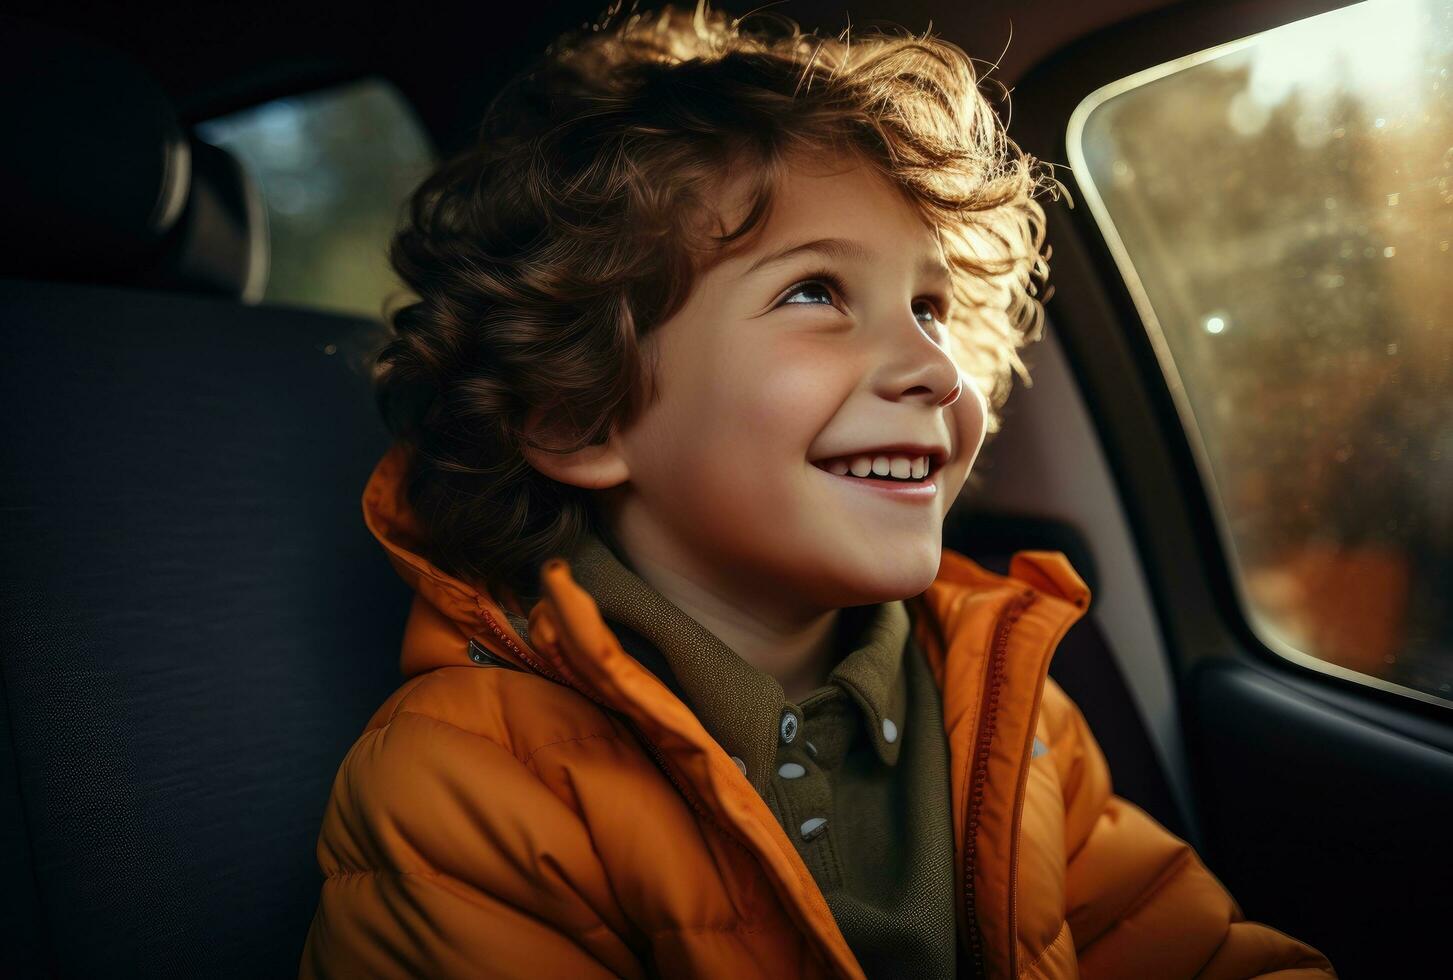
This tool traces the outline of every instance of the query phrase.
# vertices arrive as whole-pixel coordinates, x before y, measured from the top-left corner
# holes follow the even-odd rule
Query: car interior
[[[1018,145],[1055,167],[1069,194],[1045,202],[1052,256],[1044,338],[1023,352],[1033,382],[1016,388],[945,531],[945,545],[1002,574],[1021,549],[1061,550],[1090,587],[1093,606],[1062,640],[1049,672],[1082,710],[1109,763],[1116,791],[1193,845],[1246,913],[1322,950],[1343,977],[1446,976],[1448,955],[1435,940],[1453,899],[1453,627],[1447,610],[1453,591],[1453,357],[1447,318],[1453,207],[1450,1],[1061,0],[834,4],[796,0],[769,9],[826,34],[892,23],[961,45],[1004,90],[999,106]],[[320,892],[314,846],[336,768],[373,711],[399,685],[398,644],[411,596],[363,525],[358,495],[389,439],[370,398],[368,358],[384,337],[387,228],[424,168],[467,144],[493,92],[553,38],[602,14],[600,5],[338,5],[194,4],[146,14],[127,5],[19,3],[0,22],[7,138],[0,154],[6,221],[0,263],[5,464],[0,489],[0,861],[6,881],[0,952],[4,975],[291,976]],[[1279,38],[1283,74],[1324,35],[1292,35],[1303,24],[1367,46],[1405,35],[1427,38],[1423,125],[1440,129],[1431,163],[1409,153],[1400,208],[1440,193],[1397,249],[1414,272],[1379,280],[1418,299],[1383,302],[1431,353],[1380,388],[1347,384],[1328,401],[1222,423],[1211,366],[1244,372],[1225,388],[1248,392],[1267,359],[1216,360],[1196,347],[1247,326],[1248,296],[1273,273],[1227,272],[1224,307],[1181,346],[1169,313],[1177,302],[1199,302],[1199,272],[1172,268],[1199,233],[1184,216],[1162,237],[1143,201],[1204,198],[1189,163],[1147,176],[1149,161],[1184,142],[1168,121],[1192,113],[1186,93],[1220,85],[1198,67]],[[1345,584],[1303,550],[1274,562],[1255,536],[1283,526],[1292,543],[1338,541],[1340,521],[1281,488],[1302,455],[1274,458],[1252,437],[1293,417],[1327,424],[1343,408],[1362,425],[1406,419],[1421,461],[1393,497],[1384,476],[1359,481],[1348,511],[1416,524],[1389,565],[1359,564]],[[377,147],[393,183],[355,187],[384,216],[324,269],[283,248],[316,192],[254,154],[281,153],[309,172],[329,166],[293,121],[313,95],[365,90],[405,118],[411,140],[343,119],[339,145]],[[1334,154],[1303,124],[1297,177],[1249,177],[1284,201]],[[1393,262],[1382,245],[1276,276],[1361,282],[1352,263]],[[1247,141],[1268,116],[1236,94],[1229,119]],[[1116,158],[1094,134],[1137,122],[1149,126]],[[1385,213],[1399,190],[1381,174],[1363,175]],[[1295,611],[1328,610],[1321,632],[1294,630]],[[1379,32],[1336,26],[1368,6]],[[1283,247],[1259,239],[1253,264],[1267,268]],[[1184,102],[1158,116],[1143,105],[1157,92]],[[1376,352],[1416,342],[1377,332]],[[1232,465],[1271,471],[1253,486]],[[1374,628],[1388,608],[1396,643]],[[1149,190],[1125,190],[1132,167]]]

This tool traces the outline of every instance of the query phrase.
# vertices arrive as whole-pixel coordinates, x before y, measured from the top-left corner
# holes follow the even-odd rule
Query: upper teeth
[[[836,475],[845,475],[850,472],[856,477],[866,477],[870,475],[918,479],[926,475],[929,465],[929,458],[925,456],[910,457],[881,455],[876,456],[862,455],[835,459],[822,464],[828,471]]]

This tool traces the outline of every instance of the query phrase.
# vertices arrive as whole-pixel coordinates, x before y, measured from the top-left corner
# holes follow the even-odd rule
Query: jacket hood
[[[407,500],[406,478],[413,451],[404,443],[395,443],[376,464],[361,498],[366,526],[385,549],[392,566],[416,594],[402,644],[400,669],[406,678],[443,666],[471,664],[471,643],[520,668],[535,671],[537,663],[528,643],[510,626],[509,615],[523,616],[527,613],[512,596],[497,596],[444,572],[423,556],[425,537],[420,522]],[[1084,612],[1090,601],[1089,589],[1061,552],[1028,550],[1014,554],[1008,576],[992,572],[959,553],[945,548],[937,577],[925,593],[911,600],[942,622],[943,614],[967,593],[996,588],[1029,589],[1069,602]],[[565,559],[547,563],[541,577],[568,592],[574,601],[564,607],[579,607],[579,597],[589,595],[569,577]],[[925,638],[932,644],[931,629]]]

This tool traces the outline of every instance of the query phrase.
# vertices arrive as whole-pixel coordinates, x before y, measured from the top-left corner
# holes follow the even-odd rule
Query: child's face
[[[734,601],[765,603],[788,615],[908,597],[929,587],[940,565],[942,524],[985,439],[986,407],[983,396],[952,360],[941,314],[951,298],[942,252],[931,229],[889,183],[861,166],[839,163],[835,174],[794,172],[779,190],[772,216],[748,249],[715,265],[699,279],[685,307],[653,334],[650,343],[659,345],[659,397],[614,442],[629,478],[606,494],[606,510],[622,545]],[[901,443],[937,446],[948,455],[930,474],[931,492],[906,494],[830,473],[813,462]],[[860,244],[868,258],[807,251],[753,267],[782,250],[825,238]],[[820,282],[797,285],[827,270],[842,279],[842,293]],[[725,208],[728,228],[744,212]]]

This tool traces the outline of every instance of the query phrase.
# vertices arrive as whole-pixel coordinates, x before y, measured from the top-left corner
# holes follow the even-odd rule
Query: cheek
[[[698,376],[699,409],[711,438],[728,451],[743,454],[761,471],[771,469],[781,474],[784,464],[792,468],[803,463],[816,435],[829,423],[843,396],[834,392],[835,361],[818,346],[792,338],[778,338],[764,344],[759,334],[740,344],[724,345],[713,353],[713,362]]]
[[[713,351],[714,366],[704,364],[690,374],[689,385],[676,392],[677,400],[656,407],[667,410],[671,445],[661,444],[661,462],[680,461],[677,473],[664,475],[675,499],[661,501],[685,520],[740,529],[745,523],[774,529],[768,537],[802,533],[810,516],[802,512],[807,456],[818,434],[828,425],[844,396],[833,388],[832,362],[816,353],[781,345]]]
[[[954,466],[959,475],[959,486],[951,488],[956,492],[967,478],[987,435],[988,406],[987,401],[976,385],[968,376],[964,376],[962,397],[951,407],[951,417],[954,425],[957,461]]]
[[[830,422],[842,398],[832,386],[830,373],[825,367],[800,363],[778,362],[761,368],[753,377],[741,379],[741,397],[734,402],[743,410],[742,421],[747,430],[770,441],[769,451],[781,462],[803,462],[815,438]]]
[[[796,387],[790,375],[766,357],[719,346],[692,352],[693,358],[663,366],[663,397],[649,408],[635,444],[642,482],[650,484],[662,505],[676,511],[698,511],[735,503],[741,492],[768,483],[786,437],[781,422],[797,408],[790,400]]]
[[[815,438],[830,422],[852,389],[861,366],[807,337],[788,337],[750,353],[737,352],[732,363],[742,366],[733,379],[734,390],[724,393],[743,413],[743,422],[751,431],[769,434],[773,451],[802,463]]]

